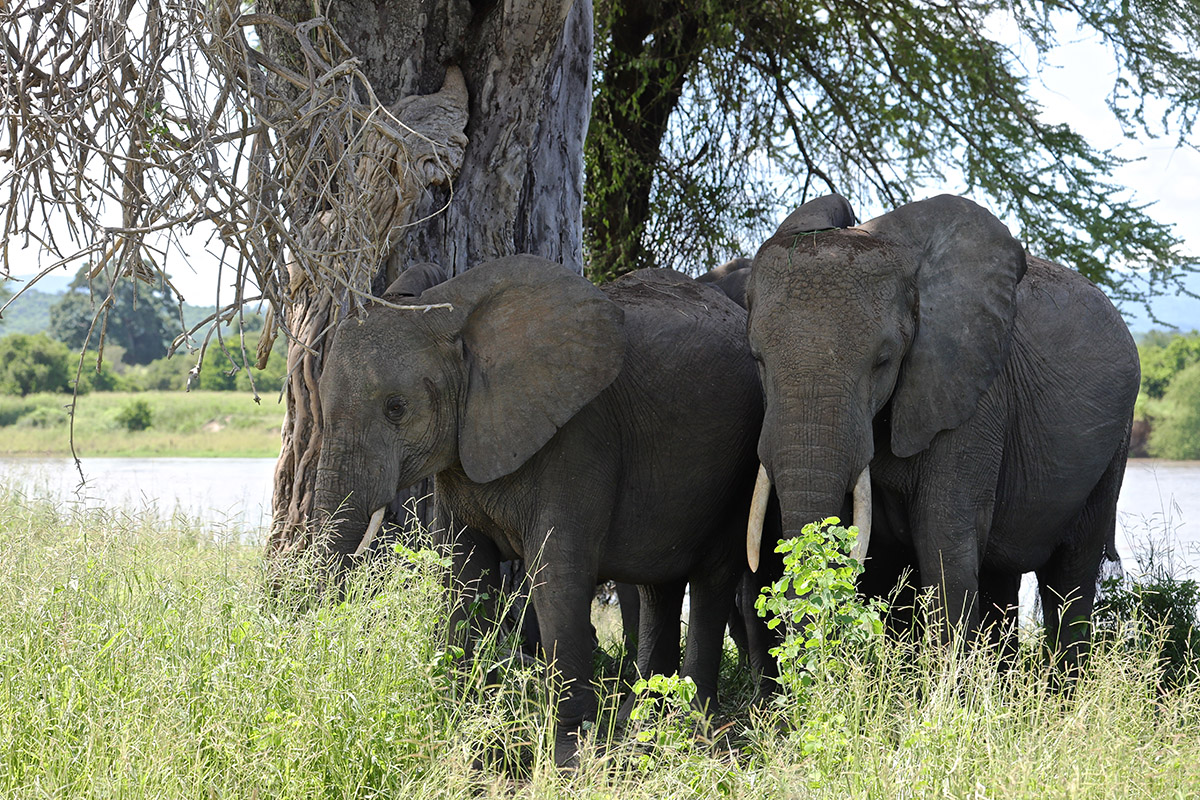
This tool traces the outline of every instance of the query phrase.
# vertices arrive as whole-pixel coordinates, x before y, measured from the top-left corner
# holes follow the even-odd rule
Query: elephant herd
[[[598,289],[569,268],[527,254],[496,259],[451,278],[433,264],[407,269],[363,319],[348,320],[336,332],[321,375],[322,439],[314,520],[324,527],[323,554],[339,576],[368,548],[396,491],[431,476],[457,588],[494,582],[502,560],[525,559],[544,652],[563,681],[554,758],[561,765],[573,761],[580,727],[593,716],[591,602],[597,581],[614,580],[639,587],[638,669],[691,676],[701,705],[715,700],[724,631],[739,590],[745,600],[778,572],[772,541],[851,506],[864,536],[868,584],[886,592],[906,568],[933,597],[932,621],[968,636],[986,626],[1002,640],[1013,635],[1020,577],[1036,571],[1049,639],[1069,663],[1086,649],[1100,562],[1115,558],[1115,513],[1139,379],[1137,351],[1119,314],[1102,292],[1075,271],[1029,256],[998,219],[967,199],[944,195],[906,205],[857,227],[847,201],[832,194],[806,204],[786,219],[751,260],[740,259],[695,280],[670,270],[640,270]],[[764,630],[748,618],[751,662],[770,676]],[[684,586],[691,592],[687,638],[680,662],[679,619]],[[451,631],[467,613],[460,601]]]

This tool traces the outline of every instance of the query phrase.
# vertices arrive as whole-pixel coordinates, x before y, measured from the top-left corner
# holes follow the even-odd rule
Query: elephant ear
[[[1017,285],[1026,270],[1025,250],[994,215],[965,198],[943,195],[907,205],[863,225],[862,229],[907,249],[914,254],[919,308],[916,331],[898,377],[892,403],[892,452],[904,458],[925,449],[936,433],[959,426],[973,415],[979,399],[1001,370],[1009,354]]]
[[[838,228],[845,228],[853,226],[855,222],[855,215],[848,201],[839,194],[828,194],[803,204],[790,214],[780,225],[774,235],[786,235],[807,233]]]
[[[469,479],[484,484],[514,471],[542,448],[567,421],[614,381],[623,366],[626,342],[623,311],[587,280],[563,266],[534,256],[518,255],[481,264],[421,296],[422,302],[449,302],[466,315],[460,334],[467,370],[467,386],[459,418],[459,458]]]
[[[405,269],[388,287],[384,292],[384,296],[411,297],[416,297],[420,295],[426,290],[442,283],[449,279],[450,275],[447,269],[439,265],[429,262],[421,262],[412,265]]]

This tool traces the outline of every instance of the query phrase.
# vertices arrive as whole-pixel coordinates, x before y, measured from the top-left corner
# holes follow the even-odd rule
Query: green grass
[[[96,392],[79,397],[75,428],[75,451],[81,456],[277,457],[284,409],[275,396],[263,396],[261,404],[255,404],[249,393],[204,391],[182,392],[153,391],[136,393],[116,392]],[[66,455],[71,452],[66,408],[72,400],[69,395],[39,394],[26,397],[0,396],[0,455]],[[151,411],[149,428],[131,432],[121,421],[123,411],[139,400],[146,401]]]
[[[1200,784],[1200,683],[1160,690],[1154,654],[1126,646],[1097,651],[1088,672],[1069,696],[1053,692],[1030,644],[1027,663],[1000,679],[987,652],[965,657],[887,642],[872,656],[840,664],[837,680],[818,681],[806,706],[784,705],[756,718],[745,709],[743,692],[716,717],[724,731],[659,737],[660,747],[639,746],[630,735],[618,735],[604,751],[586,747],[577,773],[561,774],[550,765],[548,715],[539,670],[500,665],[498,685],[483,679],[496,660],[488,659],[460,678],[444,654],[439,621],[446,612],[436,560],[420,557],[376,577],[379,592],[351,603],[299,606],[288,591],[269,601],[261,550],[214,539],[204,528],[124,514],[68,512],[0,490],[0,792],[1,797],[260,798],[684,798],[1047,798],[1194,797]],[[473,765],[527,742],[531,761],[519,772]],[[725,677],[736,685],[736,659],[730,657]],[[651,724],[670,733],[673,722],[660,719]]]

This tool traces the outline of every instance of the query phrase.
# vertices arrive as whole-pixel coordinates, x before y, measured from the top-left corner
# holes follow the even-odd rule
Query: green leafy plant
[[[116,419],[119,425],[132,432],[145,430],[151,427],[152,421],[152,412],[150,406],[145,400],[139,398],[132,400],[119,409]]]
[[[847,650],[863,651],[878,640],[883,630],[882,617],[886,605],[879,599],[864,601],[857,595],[856,578],[864,569],[858,561],[848,556],[858,535],[857,527],[843,528],[836,516],[804,526],[800,537],[782,540],[775,551],[784,554],[784,574],[779,580],[765,587],[756,602],[757,613],[768,618],[768,628],[786,627],[783,643],[769,651],[779,659],[781,682],[800,697],[820,678],[840,668],[847,656]]]
[[[693,706],[697,690],[691,677],[668,676],[656,674],[636,681],[631,690],[637,698],[629,718],[636,727],[635,739],[640,743],[653,746],[652,750],[639,756],[637,763],[640,770],[651,770],[666,753],[690,754],[695,746],[697,728],[705,723],[704,713]]]
[[[1151,547],[1136,555],[1137,573],[1111,576],[1101,582],[1101,600],[1095,612],[1095,624],[1099,636],[1134,645],[1141,649],[1158,652],[1163,684],[1178,685],[1195,679],[1200,672],[1200,582],[1189,576],[1189,570],[1177,568],[1170,545]]]

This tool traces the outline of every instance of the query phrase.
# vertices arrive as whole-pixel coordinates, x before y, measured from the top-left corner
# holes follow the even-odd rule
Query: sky
[[[1083,37],[1065,18],[1058,28],[1060,47],[1054,50],[1032,84],[1033,95],[1042,103],[1044,117],[1050,122],[1066,122],[1099,147],[1113,147],[1119,155],[1138,160],[1117,170],[1114,180],[1128,187],[1137,202],[1153,204],[1149,212],[1158,220],[1175,225],[1175,233],[1184,240],[1186,253],[1200,253],[1200,232],[1196,231],[1196,220],[1200,219],[1200,152],[1175,148],[1171,139],[1137,143],[1126,140],[1104,101],[1115,79],[1115,63],[1103,45]],[[194,233],[181,235],[182,248],[189,258],[171,257],[168,263],[174,282],[190,304],[212,305],[222,245],[207,225],[198,225]],[[1161,320],[1187,331],[1200,326],[1200,300],[1184,296],[1158,298],[1151,307]],[[35,274],[53,261],[33,247],[23,250],[12,248],[14,275],[22,278]],[[1019,44],[1015,30],[1000,24],[995,33],[1003,41],[1011,42],[1022,60],[1032,72],[1036,64],[1033,48]],[[1155,327],[1138,307],[1121,308],[1134,331]],[[77,267],[56,271],[55,279],[44,282],[46,290],[61,290]],[[1200,295],[1200,275],[1190,281],[1189,287]]]

